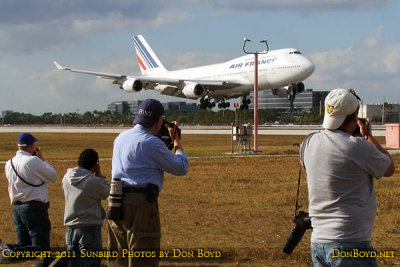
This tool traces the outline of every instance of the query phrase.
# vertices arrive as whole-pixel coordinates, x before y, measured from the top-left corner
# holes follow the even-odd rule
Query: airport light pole
[[[266,45],[266,50],[262,52],[257,52],[259,51],[252,52],[246,51],[245,47],[247,42],[248,42],[252,41],[245,37],[244,39],[243,50],[245,54],[254,54],[254,140],[253,151],[256,152],[262,152],[258,150],[258,54],[264,54],[268,53],[269,48],[268,45],[267,40],[263,40],[259,42],[267,44]]]

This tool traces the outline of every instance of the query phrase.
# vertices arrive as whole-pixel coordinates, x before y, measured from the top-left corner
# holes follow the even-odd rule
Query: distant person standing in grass
[[[102,235],[101,230],[105,216],[105,212],[101,205],[101,200],[107,199],[110,190],[110,186],[101,172],[98,154],[94,149],[86,149],[81,152],[78,162],[78,167],[68,169],[62,181],[62,185],[65,197],[65,203],[64,224],[68,227],[66,235],[67,250],[75,252],[76,257],[70,257],[70,266],[100,266],[101,259],[91,257],[81,258],[80,255],[81,250],[92,251],[102,251]]]
[[[41,149],[37,145],[38,140],[29,133],[23,133],[18,137],[17,144],[18,150],[15,156],[5,164],[5,174],[8,180],[8,190],[10,199],[13,206],[13,216],[17,234],[18,246],[23,250],[24,246],[28,250],[50,250],[50,235],[51,225],[48,213],[49,204],[48,195],[47,182],[54,182],[57,177],[55,169],[45,160]]]
[[[323,125],[324,130],[312,135],[303,142],[302,147],[304,151],[303,161],[307,174],[307,178],[309,198],[309,213],[313,229],[311,239],[311,250],[314,266],[377,266],[377,260],[373,257],[359,257],[373,250],[370,238],[373,228],[377,207],[374,189],[374,178],[378,178],[392,176],[395,170],[390,154],[372,136],[370,119],[361,120],[357,117],[359,106],[358,97],[352,90],[336,89],[329,93],[325,100],[325,113]],[[355,133],[356,127],[360,127],[359,133]],[[343,253],[351,256],[341,257]]]

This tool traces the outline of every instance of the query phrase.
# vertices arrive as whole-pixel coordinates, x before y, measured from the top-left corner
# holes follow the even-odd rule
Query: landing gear
[[[290,107],[293,107],[293,103],[295,99],[296,95],[296,89],[295,87],[291,87],[288,92],[288,100],[290,100]]]
[[[225,99],[223,98],[218,105],[218,108],[222,108],[223,109],[228,108],[230,107],[230,103],[229,102],[225,102]]]
[[[246,111],[249,107],[249,103],[250,105],[251,101],[249,98],[248,100],[246,96],[243,96],[242,100],[242,104],[240,105],[240,109],[243,109],[241,110],[246,109]]]
[[[200,104],[198,104],[198,109],[200,110],[204,110],[208,108],[210,108],[210,109],[216,106],[215,102],[211,102],[211,98],[209,97],[202,97],[200,100]]]
[[[300,84],[293,84],[289,87],[287,97],[289,101],[290,99],[290,107],[292,111],[293,107],[293,103],[296,97],[297,92],[301,93],[300,92],[304,91],[304,84],[302,83],[298,83]]]

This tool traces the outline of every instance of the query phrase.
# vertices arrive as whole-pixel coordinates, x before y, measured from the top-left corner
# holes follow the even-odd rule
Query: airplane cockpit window
[[[296,50],[296,51],[289,52],[289,54],[301,54],[301,52]]]

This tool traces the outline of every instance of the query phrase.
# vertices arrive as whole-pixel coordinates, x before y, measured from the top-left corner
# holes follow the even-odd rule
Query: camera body
[[[111,182],[110,190],[110,194],[108,200],[108,204],[107,219],[110,220],[122,220],[123,216],[122,203],[123,187],[122,182],[120,178],[113,178]]]
[[[156,136],[162,140],[166,145],[169,150],[172,150],[174,147],[174,143],[172,139],[169,134],[169,132],[167,126],[171,128],[176,128],[176,135],[177,133],[180,140],[181,136],[181,129],[175,124],[164,120],[161,129],[157,135]]]
[[[288,237],[284,245],[283,252],[289,255],[291,254],[300,241],[307,229],[312,229],[311,223],[311,219],[310,219],[309,215],[310,214],[303,211],[299,211],[298,213],[297,211],[293,220],[295,224],[292,228]]]
[[[362,137],[360,128],[358,124],[357,124],[356,128],[353,132],[352,135],[355,137]],[[367,119],[363,118],[358,118],[358,120],[360,120],[362,124],[368,126],[367,129],[368,129],[367,131],[367,135],[366,135],[368,139],[369,131],[369,121],[368,123]]]

